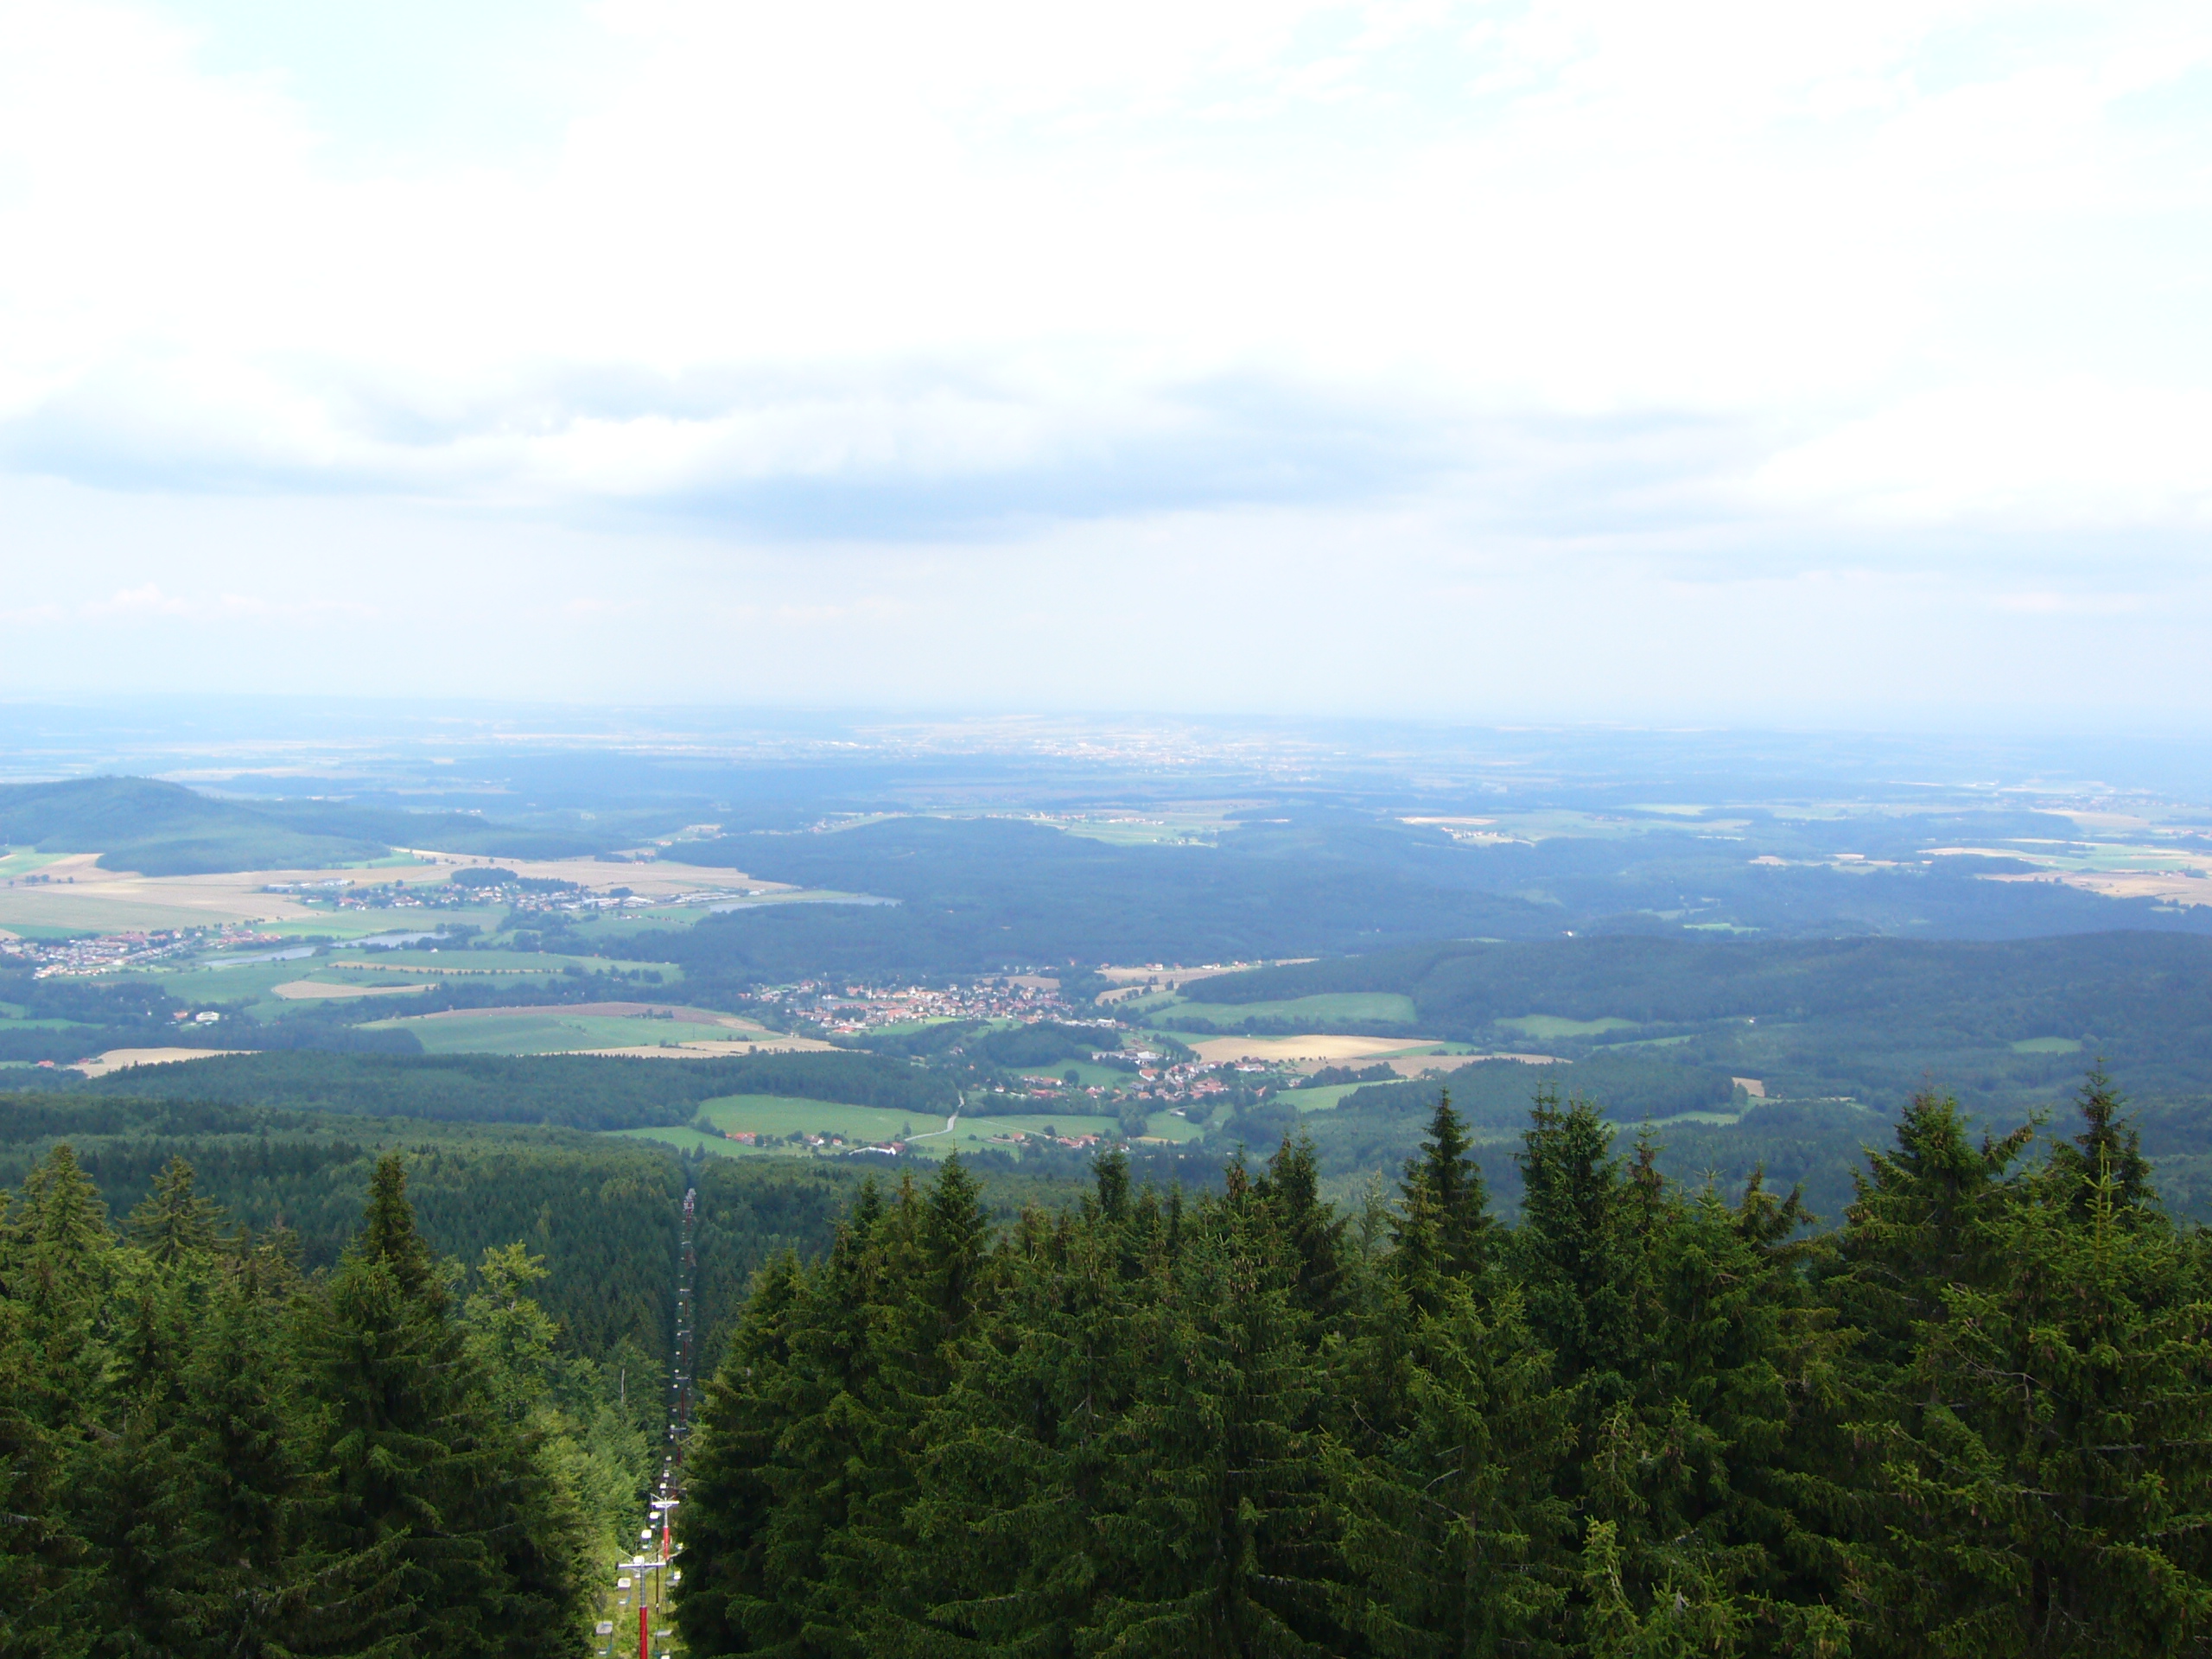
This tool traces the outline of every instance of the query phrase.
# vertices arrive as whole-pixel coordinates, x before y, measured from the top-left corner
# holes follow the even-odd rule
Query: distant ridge
[[[328,802],[245,801],[215,798],[180,785],[147,778],[107,776],[54,783],[0,786],[0,842],[61,853],[99,853],[100,867],[157,876],[224,874],[258,869],[327,868],[382,857],[397,846],[423,846],[473,855],[531,859],[587,856],[612,844],[575,833],[502,825],[461,812],[419,813]]]

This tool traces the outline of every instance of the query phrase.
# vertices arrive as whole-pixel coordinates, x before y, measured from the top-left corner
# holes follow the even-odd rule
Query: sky
[[[1112,6],[683,3],[0,1],[0,697],[260,692],[963,709],[1078,709],[2085,731],[2212,725],[2212,14],[2200,3],[1447,3],[1125,0]]]

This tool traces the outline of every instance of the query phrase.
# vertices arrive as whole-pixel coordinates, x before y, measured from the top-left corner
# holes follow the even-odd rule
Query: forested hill
[[[1749,1015],[1899,1022],[1909,1027],[1940,1020],[1974,1023],[2007,1040],[2059,1030],[2120,1034],[2140,1025],[2179,1023],[2212,1037],[2212,938],[2124,931],[1991,942],[1864,938],[1815,940],[1696,940],[1627,936],[1527,942],[1451,941],[1193,980],[1184,994],[1192,1002],[1242,1005],[1331,992],[1387,990],[1412,996],[1424,1025],[1466,1031],[1537,1011],[1581,1020],[1618,1017],[1642,1023],[1684,1024]]]
[[[466,812],[418,813],[325,801],[243,800],[207,796],[181,785],[146,778],[101,777],[54,783],[0,785],[0,844],[29,845],[53,853],[99,853],[101,867],[155,875],[182,875],[270,869],[329,868],[382,857],[395,847],[423,848],[488,856],[552,858],[592,855],[608,847],[607,839],[571,830],[503,825]]]
[[[1681,1057],[1766,1078],[1781,1072],[1795,1092],[1902,1099],[1925,1072],[1974,1096],[1974,1104],[2015,1103],[2010,1087],[2042,1090],[2101,1053],[2141,1093],[2203,1092],[2212,1074],[2212,938],[2110,931],[2005,942],[1872,938],[1704,942],[1659,938],[1607,937],[1504,944],[1461,940],[1196,980],[1182,994],[1217,1024],[1237,1024],[1236,1009],[1327,993],[1389,991],[1410,998],[1421,1032],[1529,1047],[1534,1015],[1544,1046],[1569,1055],[1668,1038]],[[1274,1029],[1296,1018],[1267,1007],[1252,1028]]]
[[[1080,1217],[1032,1219],[995,1240],[957,1162],[928,1191],[869,1198],[825,1259],[764,1276],[713,1384],[689,1460],[678,1617],[690,1654],[1546,1655],[1559,1658],[2202,1654],[2212,1649],[2212,1249],[2163,1218],[2128,1128],[2094,1084],[2061,1142],[2036,1156],[2028,1132],[1982,1139],[1942,1097],[1916,1099],[1878,1154],[1840,1232],[1802,1241],[1794,1203],[1773,1191],[1673,1186],[1583,1106],[1539,1109],[1519,1150],[1527,1194],[1518,1225],[1492,1217],[1453,1114],[1441,1109],[1395,1199],[1346,1217],[1319,1200],[1312,1159],[1296,1144],[1197,1204],[1135,1192],[1110,1159]]]
[[[1378,951],[1441,938],[1547,940],[1570,931],[1698,938],[1690,927],[1738,927],[1782,938],[1865,935],[2004,939],[2113,929],[2212,933],[2212,908],[2111,899],[2051,882],[2006,883],[1979,879],[2012,867],[1967,857],[1830,868],[1811,855],[1808,828],[1764,817],[1740,839],[1715,840],[1688,827],[1645,826],[1631,842],[1582,834],[1481,845],[1457,842],[1442,830],[1364,811],[1285,804],[1242,814],[1203,843],[1118,845],[1032,822],[904,817],[823,834],[749,833],[685,842],[671,856],[781,881],[894,899],[896,905],[772,906],[713,918],[671,944],[692,983],[779,982],[812,975],[966,974],[1019,963],[1218,962]],[[1904,855],[1932,832],[1964,827],[1917,818],[1900,828],[1853,821],[1850,835]],[[1975,834],[2043,833],[2019,824],[1976,822]]]

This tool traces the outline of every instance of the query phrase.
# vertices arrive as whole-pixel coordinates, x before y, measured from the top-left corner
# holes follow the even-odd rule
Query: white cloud
[[[1975,521],[2044,532],[2099,527],[2212,527],[2212,387],[2178,389],[2074,382],[2013,385],[1994,382],[1916,394],[1776,457],[1759,471],[1754,487],[1775,505],[1853,512],[1871,524],[1908,524]]]
[[[264,39],[212,10],[0,0],[0,467],[69,481],[65,568],[22,606],[193,627],[340,626],[365,564],[412,558],[365,537],[436,524],[436,577],[490,584],[557,569],[550,626],[610,592],[576,549],[617,528],[628,581],[747,627],[881,629],[884,671],[924,672],[927,655],[899,638],[1097,602],[1087,575],[1022,561],[1121,560],[1172,525],[1178,602],[1208,607],[1199,638],[1231,638],[1256,572],[1282,598],[1350,560],[1389,589],[1380,610],[1326,607],[1338,631],[1400,614],[1548,616],[1634,591],[1631,614],[1799,640],[1789,660],[1844,675],[1851,653],[1803,649],[1807,627],[1876,614],[1819,586],[1867,572],[1891,604],[2018,630],[2092,613],[2115,628],[2193,609],[2209,484],[2212,20],[2187,4],[1874,0],[1860,5],[1141,0],[1121,6],[679,3],[393,13],[409,49],[353,53],[291,9]],[[278,503],[236,547],[172,538],[86,505],[113,491]],[[807,596],[826,550],[847,592]],[[2139,594],[2132,611],[2066,596]]]

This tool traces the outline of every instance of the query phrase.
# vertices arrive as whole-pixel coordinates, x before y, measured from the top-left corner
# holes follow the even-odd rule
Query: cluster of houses
[[[43,941],[0,934],[0,952],[34,964],[35,977],[95,976],[173,960],[213,948],[279,942],[276,936],[257,932],[250,927],[233,925],[219,927],[173,930],[126,931],[92,937]]]
[[[811,980],[761,992],[760,999],[810,1015],[832,1034],[850,1035],[906,1023],[938,1020],[1015,1020],[1027,1023],[1048,1019],[1065,1019],[1070,1013],[1055,981],[1035,976],[998,976],[942,988],[876,987],[861,984],[838,985]]]

